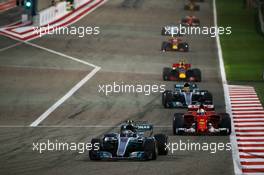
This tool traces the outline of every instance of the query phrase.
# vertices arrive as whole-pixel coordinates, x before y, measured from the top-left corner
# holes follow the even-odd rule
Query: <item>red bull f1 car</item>
[[[95,145],[89,153],[90,160],[146,160],[155,160],[158,155],[167,155],[168,151],[166,148],[167,140],[167,136],[163,134],[156,134],[152,137],[153,130],[153,126],[145,122],[137,122],[129,121],[121,125],[120,133],[112,133],[106,134],[101,138],[97,139],[97,138],[92,139],[91,144]]]
[[[202,104],[211,105],[213,104],[213,99],[212,95],[209,91],[205,90],[200,90],[196,84],[194,83],[179,83],[181,84],[176,84],[175,87],[174,91],[172,90],[167,90],[162,93],[162,103],[165,108],[186,108],[190,105],[194,105],[204,103]]]
[[[172,68],[167,67],[163,68],[163,80],[166,81],[177,81],[194,82],[201,82],[201,70],[196,68],[191,69],[191,64],[186,64],[184,60],[180,60],[180,62],[172,65]]]
[[[188,52],[189,50],[189,46],[187,42],[181,42],[183,41],[179,38],[174,38],[174,37],[170,39],[168,40],[170,41],[166,41],[162,43],[161,49],[163,52],[168,51],[175,51]]]
[[[197,17],[193,16],[185,16],[185,17],[181,19],[181,25],[186,26],[186,27],[189,26],[195,26],[193,27],[197,26],[200,26],[200,21]]]
[[[188,108],[188,112],[184,114],[182,113],[176,113],[174,114],[173,125],[173,134],[176,135],[192,134],[195,135],[230,135],[231,133],[231,120],[229,114],[225,113],[216,113],[214,110],[214,106],[212,105],[190,105]]]
[[[193,2],[204,2],[204,0],[193,0]]]

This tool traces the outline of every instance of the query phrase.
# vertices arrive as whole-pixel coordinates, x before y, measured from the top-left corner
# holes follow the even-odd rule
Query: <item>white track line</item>
[[[243,145],[253,145],[251,144],[258,145],[263,145],[264,143],[264,141],[257,141],[259,142],[255,141],[251,142],[253,141],[249,142],[251,141],[244,141],[246,142],[241,142],[238,144]]]
[[[19,43],[14,44],[4,48],[0,49],[0,52],[3,51],[13,48],[23,43],[46,51],[63,57],[77,62],[80,63],[84,64],[88,66],[94,67],[94,69],[88,74],[62,97],[56,102],[48,109],[33,122],[28,126],[26,127],[36,127],[44,120],[54,111],[61,105],[69,98],[78,90],[90,79],[102,68],[100,67],[90,63],[71,56],[55,51],[51,49],[46,48],[33,43],[30,43],[31,40],[25,41],[23,41],[19,39],[11,37],[14,40],[19,41]],[[12,124],[12,127],[16,127],[17,126],[13,126]],[[5,126],[0,126],[0,128],[3,127]],[[18,127],[22,127],[18,125],[17,127]],[[107,0],[103,1],[106,2]],[[85,14],[83,17],[86,16]],[[55,127],[60,127],[58,126],[57,126]],[[10,125],[9,126],[6,127],[9,127]]]
[[[51,53],[61,56],[74,61],[87,65],[95,68],[99,67],[95,65],[79,59],[65,54],[55,51],[51,49],[46,48],[33,43],[27,42],[28,41],[24,42],[22,43],[24,43],[31,46],[38,48],[42,50],[44,50]]]
[[[16,43],[6,47],[0,49],[0,52],[2,52],[9,49],[13,48],[22,44],[23,43],[20,42]]]
[[[43,47],[33,43],[27,42],[23,42],[26,44],[46,51],[63,57],[80,63],[93,67],[95,68],[88,74],[62,97],[56,102],[48,109],[33,122],[29,125],[32,127],[36,127],[37,126],[44,120],[54,111],[68,99],[78,90],[90,79],[98,72],[101,68],[95,65],[79,59],[53,50]]]
[[[235,104],[261,104],[259,100],[256,100],[252,101],[232,101],[232,105]]]
[[[241,130],[239,131],[248,130],[263,130],[263,127],[254,127],[254,129],[250,128],[236,128],[236,130]]]
[[[60,56],[77,62],[89,66],[94,67],[94,69],[88,74],[62,97],[56,102],[48,109],[34,121],[28,126],[32,127],[36,127],[37,126],[44,120],[54,111],[61,105],[69,98],[78,90],[90,79],[102,68],[93,64],[79,59],[62,53],[55,51],[51,49],[46,48],[33,43],[31,43],[28,41],[22,41],[18,39],[13,39],[20,42],[37,48]],[[5,50],[6,50],[16,46],[14,45],[15,46],[5,48]]]
[[[254,105],[256,106],[250,106],[250,105],[245,107],[241,106],[236,106],[232,105],[232,108],[235,109],[241,109],[241,110],[245,109],[249,110],[258,109],[262,109],[264,108],[260,105],[258,106]]]
[[[230,114],[231,115],[231,119],[232,121],[233,119],[231,111],[231,103],[230,99],[228,83],[227,83],[223,57],[222,50],[220,42],[220,38],[218,34],[216,37],[216,41],[218,52],[218,57],[220,68],[224,93],[226,109],[226,112]],[[235,174],[242,174],[242,172],[240,168],[240,161],[239,156],[236,139],[236,136],[234,132],[232,132],[230,136],[230,140],[232,147],[232,153],[234,168]],[[217,15],[216,4],[216,0],[213,0],[213,4],[214,22],[214,26],[217,27],[218,27],[217,22]],[[232,128],[234,128],[234,124],[233,121],[232,122]]]
[[[264,117],[264,114],[250,114],[244,115],[246,114],[242,115],[238,114],[237,115],[233,115],[233,116],[238,117]]]
[[[68,99],[78,90],[90,79],[102,68],[99,67],[97,67],[95,68],[79,82],[69,91],[61,98],[48,109],[39,117],[29,126],[33,127],[37,126],[44,120],[54,111],[62,104]]]

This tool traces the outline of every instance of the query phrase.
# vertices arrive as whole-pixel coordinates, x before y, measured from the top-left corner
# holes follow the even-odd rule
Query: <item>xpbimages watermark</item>
[[[231,151],[232,147],[231,148],[231,143],[221,143],[223,142],[216,143],[212,142],[212,143],[205,142],[199,143],[201,142],[192,142],[189,140],[186,141],[188,142],[185,142],[181,140],[178,141],[180,142],[172,142],[165,144],[166,148],[164,148],[173,154],[175,154],[176,151],[199,151],[208,152],[212,154],[214,154],[218,152],[219,151]]]
[[[100,33],[100,27],[90,27],[92,26],[83,27],[79,26],[79,27],[74,26],[66,27],[55,27],[48,25],[45,27],[34,27],[33,29],[35,34],[39,35],[41,37],[44,35],[48,34],[51,35],[75,35],[79,37],[80,38],[82,38],[88,35],[99,35]]]
[[[218,35],[231,35],[232,33],[232,27],[228,26],[229,27],[210,27],[202,26],[204,27],[198,26],[186,26],[179,24],[181,25],[175,26],[166,26],[164,27],[165,31],[165,35],[172,35],[170,36],[179,35],[207,35],[211,37],[215,37]]]
[[[77,142],[63,142],[58,140],[50,141],[52,140],[48,140],[44,142],[33,142],[32,145],[32,150],[37,152],[41,154],[42,153],[46,152],[65,151],[75,151],[81,154],[91,150],[99,150],[100,148],[100,147],[99,143],[92,144],[92,143],[81,142],[75,143]]]
[[[145,84],[126,84],[123,82],[117,83],[119,82],[114,82],[111,84],[98,85],[98,92],[101,93],[105,94],[107,96],[111,94],[122,93],[134,93],[143,94],[147,96],[148,96],[152,93],[161,93],[165,91],[165,89],[166,85],[152,84],[151,85]]]

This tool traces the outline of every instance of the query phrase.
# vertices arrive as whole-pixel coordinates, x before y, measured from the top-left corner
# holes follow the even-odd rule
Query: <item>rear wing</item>
[[[143,121],[144,122],[140,121],[139,122],[135,122],[134,124],[135,128],[138,132],[142,132],[151,131],[153,130],[153,125],[152,125],[148,123]]]
[[[134,122],[134,121],[130,123],[125,123],[121,125],[121,130],[132,129],[133,131],[143,133],[147,131],[152,131],[153,129],[153,125],[150,124],[144,121],[140,121]]]
[[[200,107],[200,105],[189,105],[188,107],[188,111],[197,111]],[[203,105],[205,111],[214,111],[215,110],[214,105]]]
[[[179,83],[174,85],[175,89],[176,90],[180,90],[184,88],[184,84],[186,83]],[[189,83],[190,85],[190,89],[192,90],[197,89],[198,91],[198,87],[197,84],[193,83]]]
[[[181,66],[180,65],[179,63],[176,63],[172,65],[173,68],[177,68]],[[185,69],[187,69],[191,68],[191,64],[184,64]]]

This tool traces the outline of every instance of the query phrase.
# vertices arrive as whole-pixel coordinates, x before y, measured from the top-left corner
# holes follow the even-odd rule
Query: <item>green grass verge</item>
[[[218,25],[225,27],[229,26],[232,27],[232,35],[221,35],[220,38],[223,54],[226,72],[227,76],[227,80],[235,84],[245,84],[254,86],[263,104],[264,104],[264,82],[262,77],[264,69],[264,39],[263,35],[258,32],[258,24],[256,15],[257,11],[254,9],[245,9],[243,6],[243,1],[239,0],[217,0]]]

